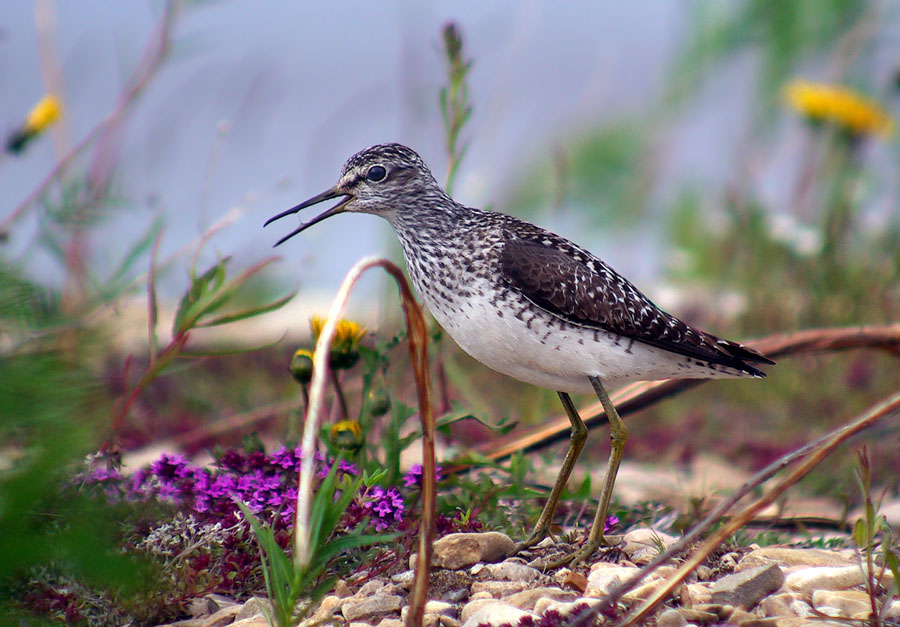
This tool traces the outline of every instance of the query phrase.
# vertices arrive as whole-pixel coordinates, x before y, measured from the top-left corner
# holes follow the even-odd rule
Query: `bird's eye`
[[[370,167],[366,175],[367,180],[374,182],[379,182],[385,179],[387,172],[384,166],[378,165]]]

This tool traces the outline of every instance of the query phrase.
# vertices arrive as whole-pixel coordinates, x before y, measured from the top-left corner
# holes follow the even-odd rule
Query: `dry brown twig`
[[[721,503],[677,543],[659,555],[633,577],[611,591],[601,604],[572,617],[568,624],[574,626],[589,626],[600,612],[610,616],[620,599],[660,566],[680,554],[705,533],[738,501],[778,472],[802,459],[807,458],[800,466],[753,503],[740,512],[712,534],[666,581],[653,595],[644,601],[640,608],[617,623],[615,627],[628,627],[641,621],[666,598],[671,594],[674,589],[728,537],[746,524],[761,511],[770,505],[790,487],[811,471],[839,446],[855,435],[900,412],[900,393],[896,393],[873,407],[859,418],[831,432],[811,443],[777,460],[752,477],[733,495]]]
[[[310,560],[309,516],[312,494],[313,463],[328,371],[328,357],[337,326],[352,288],[364,272],[375,267],[382,267],[397,283],[405,316],[411,357],[415,378],[422,429],[423,474],[422,481],[422,497],[423,509],[420,525],[418,558],[416,572],[406,624],[410,627],[422,626],[428,590],[434,530],[436,487],[434,445],[434,419],[430,399],[427,348],[427,332],[422,313],[402,272],[396,265],[386,259],[367,257],[357,262],[345,277],[334,299],[317,341],[313,357],[313,374],[301,447],[304,452],[299,479],[295,532],[294,559],[296,564],[307,565]]]

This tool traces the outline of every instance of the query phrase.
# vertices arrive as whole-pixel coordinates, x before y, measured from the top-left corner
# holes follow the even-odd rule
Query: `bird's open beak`
[[[277,246],[311,226],[329,217],[343,212],[346,204],[353,200],[354,196],[338,190],[336,188],[332,188],[307,200],[290,209],[276,215],[265,222],[264,226],[289,215],[296,213],[305,208],[333,198],[342,197],[342,200],[337,204],[306,223],[302,223],[299,227],[279,240],[274,246]]]

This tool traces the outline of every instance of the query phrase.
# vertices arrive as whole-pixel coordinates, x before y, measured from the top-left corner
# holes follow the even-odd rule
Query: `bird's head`
[[[331,216],[346,212],[368,213],[382,216],[391,219],[394,213],[404,207],[413,207],[423,199],[436,193],[444,193],[421,158],[412,150],[400,144],[392,143],[377,145],[363,150],[352,156],[343,166],[339,180],[335,186],[269,219],[265,226],[277,220],[329,199],[341,198],[337,204],[300,226],[277,242],[277,246],[311,226]]]

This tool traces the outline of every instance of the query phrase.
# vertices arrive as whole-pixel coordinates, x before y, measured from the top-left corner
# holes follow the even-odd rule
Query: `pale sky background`
[[[560,3],[526,1],[382,2],[311,2],[230,0],[194,4],[182,12],[174,32],[174,52],[132,112],[125,127],[115,184],[125,201],[112,219],[91,235],[93,267],[111,266],[160,213],[166,222],[162,256],[177,250],[234,208],[241,209],[235,223],[215,236],[202,258],[231,254],[241,268],[272,254],[272,243],[297,225],[290,217],[263,230],[264,220],[333,184],[346,157],[374,143],[399,140],[418,151],[442,181],[446,163],[437,94],[444,77],[439,32],[445,21],[456,20],[464,36],[466,53],[475,60],[470,77],[474,114],[465,134],[471,144],[454,192],[458,200],[476,206],[491,204],[500,211],[518,174],[563,145],[580,129],[650,109],[658,101],[677,52],[688,34],[689,4],[660,0]],[[67,125],[76,142],[114,106],[160,15],[161,2],[81,0],[56,3],[56,44],[64,76]],[[742,133],[746,133],[756,65],[743,54],[705,81],[695,103],[671,128],[660,168],[664,189],[677,190],[685,183],[723,186],[734,176]],[[324,222],[276,250],[285,260],[275,271],[289,284],[330,291],[358,257],[395,249],[389,225],[376,217],[347,215]],[[8,133],[43,94],[33,2],[5,2],[0,10],[0,127]],[[588,231],[575,216],[537,220],[588,247],[645,289],[660,273],[659,235],[651,228],[625,233]],[[53,144],[44,137],[19,158],[0,162],[1,215],[7,215],[39,182],[54,164]],[[56,266],[34,247],[36,212],[13,229],[8,251],[32,273],[51,281],[59,278]],[[793,124],[773,157],[772,190],[789,165],[801,126]],[[176,292],[184,288],[185,256],[163,285]]]

